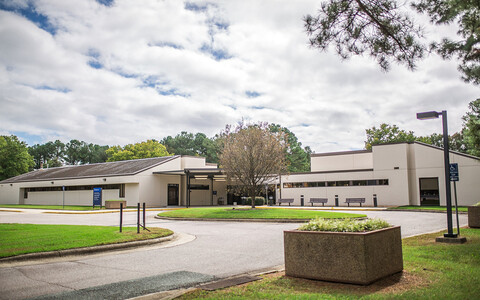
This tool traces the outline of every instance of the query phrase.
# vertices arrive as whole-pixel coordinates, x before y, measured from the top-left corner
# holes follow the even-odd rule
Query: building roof
[[[179,157],[179,155],[174,156],[170,156],[121,161],[72,166],[68,166],[44,169],[40,169],[1,181],[0,183],[10,183],[34,181],[73,179],[99,177],[121,176],[134,175]]]

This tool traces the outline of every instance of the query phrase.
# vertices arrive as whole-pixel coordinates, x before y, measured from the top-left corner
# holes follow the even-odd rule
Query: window
[[[119,198],[125,198],[125,184],[121,184],[120,186],[119,193]]]
[[[354,180],[330,181],[326,182],[324,181],[302,182],[284,182],[283,185],[284,188],[300,188],[321,187],[336,187],[359,186],[368,186],[385,185],[389,185],[389,179],[384,179],[372,180]]]
[[[190,186],[190,190],[208,190],[210,189],[209,185],[192,184]]]

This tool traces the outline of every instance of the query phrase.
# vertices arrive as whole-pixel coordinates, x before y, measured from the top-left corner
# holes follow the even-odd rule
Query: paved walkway
[[[20,299],[60,293],[86,293],[95,287],[99,288],[106,285],[116,284],[116,288],[126,287],[124,297],[129,297],[127,281],[139,282],[150,277],[168,278],[170,274],[182,274],[176,283],[180,286],[189,286],[197,284],[195,278],[204,279],[220,278],[283,265],[283,231],[296,228],[299,224],[214,222],[174,221],[153,219],[156,212],[147,212],[147,225],[168,228],[180,233],[190,238],[182,242],[108,253],[5,265],[0,263],[0,299]],[[63,214],[19,213],[1,211],[0,216],[1,223],[67,224],[118,225],[118,214],[81,214],[67,215]],[[365,211],[369,217],[380,217],[395,225],[402,226],[402,237],[441,230],[446,227],[446,214],[385,211]],[[136,212],[127,212],[124,219],[127,224],[135,224]],[[460,215],[460,224],[465,225],[467,221],[465,215]]]

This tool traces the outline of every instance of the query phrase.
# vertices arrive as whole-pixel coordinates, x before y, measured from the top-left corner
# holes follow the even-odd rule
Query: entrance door
[[[179,204],[179,185],[177,184],[168,184],[168,203],[169,207],[171,205],[178,206]]]
[[[420,187],[420,205],[423,206],[439,206],[440,204],[439,193],[438,176],[434,178],[421,178],[419,179]]]

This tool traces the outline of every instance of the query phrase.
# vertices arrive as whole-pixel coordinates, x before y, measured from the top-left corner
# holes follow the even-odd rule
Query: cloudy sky
[[[316,153],[364,148],[365,129],[386,122],[421,135],[442,131],[440,120],[417,121],[415,112],[448,109],[450,132],[458,131],[469,102],[479,97],[479,87],[462,83],[454,61],[444,61],[433,55],[419,64],[417,71],[411,72],[402,66],[395,66],[386,74],[369,58],[353,58],[344,62],[332,52],[323,53],[309,47],[302,20],[306,14],[313,13],[319,8],[320,0],[278,1],[247,0],[187,2],[176,0],[74,0],[0,0],[0,134],[15,134],[31,145],[57,139],[64,141],[76,139],[99,144],[122,145],[154,138],[158,140],[182,131],[203,132],[210,136],[221,131],[227,124],[233,124],[242,119],[253,122],[263,121],[280,124],[294,132],[302,143],[311,147]],[[452,28],[427,28],[429,36],[452,32]]]

